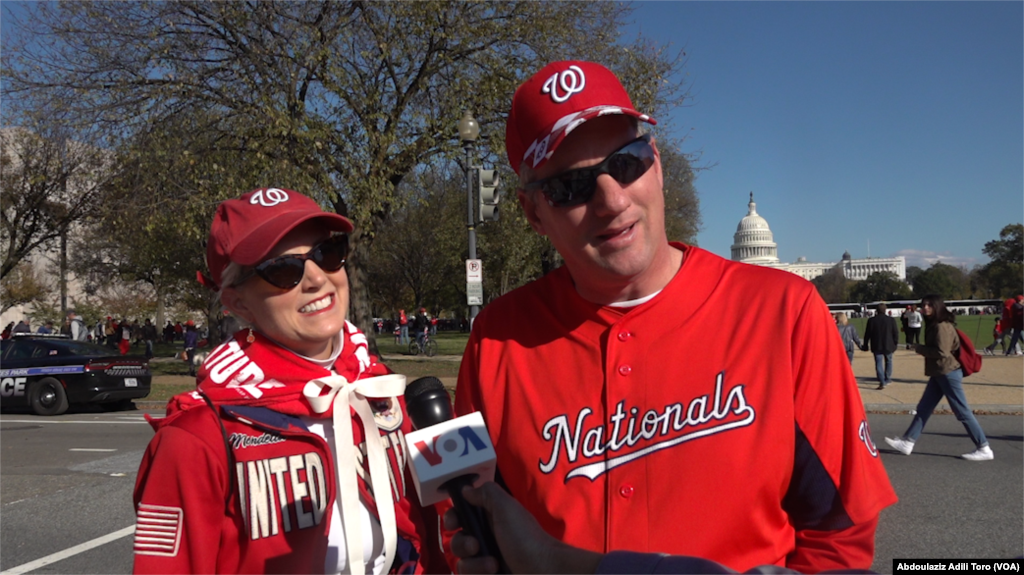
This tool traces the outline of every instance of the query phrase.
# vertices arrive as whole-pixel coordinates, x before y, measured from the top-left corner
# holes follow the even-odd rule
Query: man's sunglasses
[[[317,245],[305,254],[287,254],[266,260],[255,266],[252,270],[237,281],[234,285],[240,285],[249,279],[255,274],[274,286],[283,289],[292,289],[302,281],[305,270],[305,262],[310,259],[326,272],[337,272],[345,265],[349,248],[348,235],[337,235]]]
[[[607,157],[600,163],[594,166],[566,171],[546,179],[526,184],[524,188],[528,190],[541,190],[553,207],[567,207],[579,205],[588,202],[596,191],[598,176],[606,173],[622,185],[631,184],[645,174],[654,162],[654,151],[650,143],[651,135],[645,134],[627,144]]]

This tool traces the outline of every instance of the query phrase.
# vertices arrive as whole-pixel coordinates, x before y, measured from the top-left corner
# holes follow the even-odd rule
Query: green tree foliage
[[[667,142],[658,142],[664,177],[666,231],[670,241],[678,241],[689,244],[696,245],[697,234],[701,228],[702,221],[699,208],[699,199],[694,185],[695,173],[687,156],[680,151],[678,145]]]
[[[913,285],[916,279],[924,270],[917,266],[907,266],[906,271],[906,282],[911,285]]]
[[[981,250],[992,260],[984,266],[979,271],[991,296],[1003,298],[1014,296],[1021,293],[1024,285],[1024,225],[1018,223],[1005,226],[1000,232],[998,239],[987,242]]]
[[[433,314],[458,302],[451,293],[460,278],[459,269],[465,256],[466,198],[461,174],[453,174],[434,165],[413,175],[403,184],[416,188],[416,196],[405,205],[393,211],[386,226],[382,228],[372,247],[367,269],[375,316],[394,317],[399,309],[411,310],[426,306]]]
[[[29,123],[34,129],[6,128],[0,132],[0,177],[0,258],[0,279],[5,278],[27,257],[41,248],[53,243],[92,212],[100,203],[100,189],[112,170],[107,153],[94,147],[71,140],[71,134],[56,121],[37,120]]]
[[[913,295],[919,298],[931,294],[937,294],[946,299],[958,299],[970,297],[970,286],[965,271],[952,265],[937,262],[916,277],[913,287]]]
[[[846,303],[850,301],[850,292],[853,281],[846,279],[841,263],[835,266],[825,273],[810,281],[817,288],[819,295],[823,298],[826,303]]]
[[[26,261],[22,261],[13,267],[13,271],[0,280],[0,313],[17,306],[26,304],[38,300],[48,300],[53,293],[53,288],[42,279],[30,263]]]
[[[905,282],[901,281],[895,273],[886,271],[872,273],[865,280],[854,282],[849,292],[852,300],[861,303],[907,299],[912,296],[911,289]]]
[[[365,271],[372,245],[393,212],[406,202],[401,184],[418,166],[460,153],[455,126],[463,110],[471,108],[485,133],[500,134],[514,88],[545,62],[569,57],[599,60],[620,73],[638,108],[656,113],[686,97],[680,86],[669,79],[682,62],[640,39],[624,45],[617,40],[630,9],[616,3],[562,2],[386,2],[223,2],[41,3],[29,5],[28,18],[3,38],[2,67],[5,102],[26,102],[43,110],[50,101],[72,101],[75,120],[102,130],[111,142],[132,138],[191,113],[206,119],[198,128],[218,150],[284,163],[303,173],[301,178],[260,182],[306,192],[355,222],[349,269],[353,319],[370,337],[370,289]],[[504,158],[501,138],[491,137],[490,158]]]
[[[216,205],[222,200],[239,195],[239,191],[281,181],[304,183],[304,173],[290,163],[255,154],[243,154],[220,149],[211,134],[200,129],[209,118],[198,114],[182,114],[127,142],[117,155],[122,171],[107,183],[105,192],[108,200],[89,222],[89,227],[100,232],[89,236],[76,247],[75,272],[96,289],[110,289],[114,284],[143,282],[151,288],[154,297],[156,324],[163,325],[165,309],[180,304],[205,313],[207,324],[212,325],[221,318],[219,303],[212,292],[200,286],[196,279],[196,271],[205,271],[205,244]]]

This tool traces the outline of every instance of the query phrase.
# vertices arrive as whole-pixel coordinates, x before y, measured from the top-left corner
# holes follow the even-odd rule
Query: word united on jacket
[[[250,540],[255,540],[319,525],[323,519],[328,503],[324,460],[315,452],[236,462],[236,473],[243,517],[249,531]],[[388,472],[395,499],[401,499],[406,493],[405,476],[399,471],[405,468],[406,460],[404,434],[399,430],[381,437],[389,458]],[[234,433],[228,438],[235,450],[283,442],[281,437],[270,434],[256,436]],[[366,469],[366,446],[363,442],[356,451],[356,471],[372,495],[372,487]]]
[[[626,408],[625,400],[618,403],[607,424],[587,419],[594,411],[588,406],[578,412],[574,427],[570,428],[568,415],[563,414],[552,418],[543,426],[543,439],[552,442],[552,451],[547,461],[541,460],[538,466],[543,473],[550,474],[555,470],[564,452],[565,460],[570,464],[564,478],[585,477],[593,480],[612,469],[643,458],[650,454],[694,440],[752,425],[755,419],[755,410],[748,404],[744,394],[744,385],[738,383],[723,394],[725,371],[717,375],[713,392],[693,398],[688,404],[679,402],[666,405],[660,410],[650,409],[641,415],[638,407]],[[596,462],[573,466],[581,456],[586,459],[620,452],[624,454],[605,458]]]

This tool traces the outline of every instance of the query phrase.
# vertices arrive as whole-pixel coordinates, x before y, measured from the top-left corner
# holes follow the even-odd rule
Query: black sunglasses
[[[255,274],[274,286],[283,289],[292,289],[302,281],[304,274],[306,261],[311,260],[319,266],[324,272],[335,272],[339,270],[345,265],[349,248],[348,235],[338,235],[322,242],[305,254],[287,254],[266,260],[255,266],[252,270],[233,284],[240,285],[249,279]]]
[[[527,184],[524,188],[528,190],[541,190],[553,207],[568,207],[583,204],[590,200],[596,191],[598,176],[606,173],[622,185],[631,184],[645,174],[654,163],[654,151],[650,143],[651,135],[645,134],[627,144],[607,157],[600,163],[594,166],[567,171],[548,178]]]

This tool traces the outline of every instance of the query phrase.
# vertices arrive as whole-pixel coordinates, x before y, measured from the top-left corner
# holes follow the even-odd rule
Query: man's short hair
[[[887,309],[887,307],[885,303],[879,303],[876,307],[876,311],[880,313],[884,313]]]

